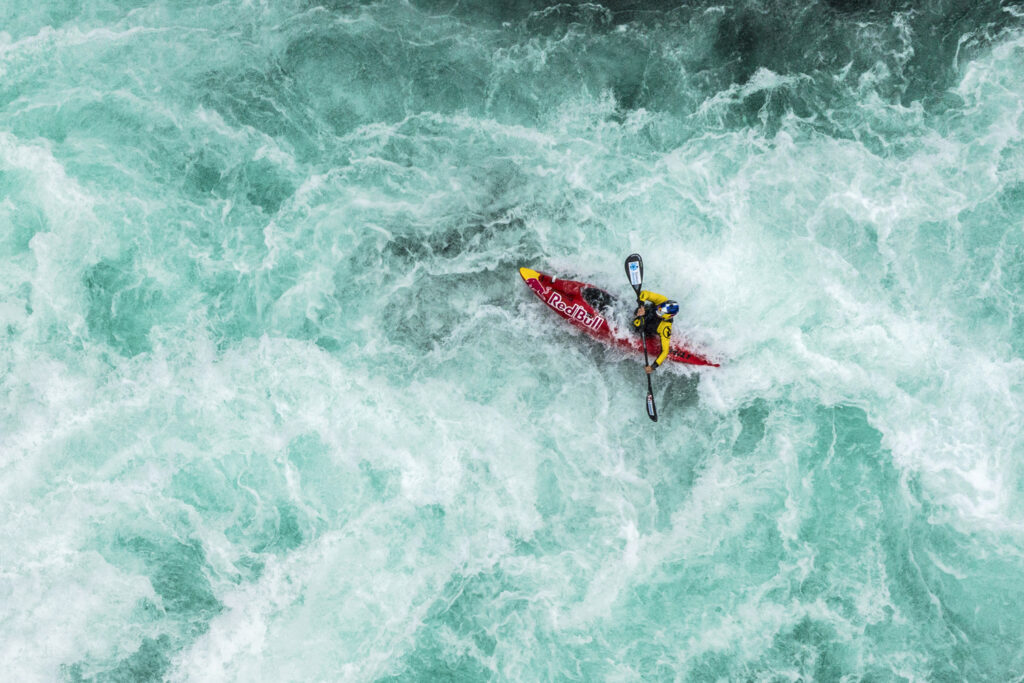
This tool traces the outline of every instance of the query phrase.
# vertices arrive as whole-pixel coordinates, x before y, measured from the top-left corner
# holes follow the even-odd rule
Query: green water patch
[[[92,654],[81,661],[60,666],[64,681],[158,681],[164,679],[175,653],[208,630],[209,621],[222,611],[222,606],[215,596],[208,576],[209,566],[201,546],[195,542],[184,542],[166,535],[123,535],[119,533],[98,549],[109,563],[131,572],[147,576],[158,599],[157,605],[144,599],[133,613],[133,618],[145,630],[155,629],[165,633],[142,637],[139,647],[132,653],[115,660]]]
[[[410,287],[403,287],[388,296],[392,302],[405,301],[405,306],[384,306],[376,316],[380,329],[388,331],[389,341],[401,345],[417,355],[451,342],[453,333],[491,308],[510,310],[518,280],[518,267],[535,262],[540,251],[536,236],[526,228],[524,221],[512,215],[485,221],[474,221],[437,232],[394,236],[385,247],[387,273],[404,279],[406,273],[417,273]],[[488,255],[497,247],[503,254],[497,262]],[[338,284],[350,290],[351,284]]]
[[[559,514],[564,510],[565,502],[564,495],[559,485],[556,467],[550,460],[545,460],[538,466],[537,475],[537,497],[536,506],[539,513],[547,520]]]
[[[244,195],[251,204],[260,208],[265,214],[274,215],[281,206],[293,193],[295,189],[289,177],[275,164],[264,159],[246,163],[239,169],[237,177],[233,179],[240,187],[229,190],[231,196]]]
[[[279,463],[266,461],[266,456],[258,453],[229,452],[210,459],[200,458],[180,463],[171,478],[167,491],[168,495],[195,511],[212,527],[222,531],[235,543],[249,551],[260,552],[268,548],[282,552],[296,547],[302,542],[303,534],[298,527],[298,512],[288,500],[286,475]]]
[[[323,156],[327,142],[323,137],[325,123],[315,109],[304,105],[305,95],[292,74],[281,63],[268,61],[268,57],[256,54],[235,64],[229,64],[215,70],[201,72],[192,78],[191,83],[196,98],[203,108],[217,112],[230,126],[243,130],[254,130],[274,140],[276,144],[295,153],[298,160],[307,161]]]
[[[912,603],[919,628],[936,645],[934,655],[929,658],[929,677],[938,680],[1005,680],[1024,663],[1024,637],[1011,625],[1024,604],[1024,589],[1015,578],[1021,571],[1022,561],[1019,554],[1004,552],[1011,540],[1001,533],[984,530],[967,533],[951,524],[931,521],[947,517],[946,511],[932,504],[926,498],[921,502],[924,516],[916,517],[911,526],[914,542],[906,548],[907,555],[895,559],[893,570],[903,570],[894,576],[898,582],[917,581],[919,597]]]
[[[20,174],[7,171],[0,171],[0,195],[7,197],[7,201],[0,202],[0,221],[6,225],[6,229],[0,232],[0,258],[9,258],[29,251],[31,238],[36,234],[48,231],[51,226],[42,208],[32,201],[25,190],[25,180]]]
[[[184,187],[189,193],[197,196],[212,195],[222,186],[222,182],[225,171],[217,162],[204,152],[200,151],[193,158],[189,159],[181,176],[183,180]]]
[[[766,431],[766,421],[770,413],[770,405],[764,399],[757,399],[751,404],[742,408],[738,411],[738,416],[741,426],[741,430],[733,445],[733,453],[740,457],[751,454],[763,441]]]
[[[466,111],[479,113],[485,99],[485,81],[480,75],[487,72],[486,53],[476,40],[466,39],[449,30],[452,26],[450,19],[423,16],[400,6],[389,8],[378,6],[344,24],[328,23],[308,24],[289,41],[280,60],[281,67],[303,99],[321,113],[320,124],[336,134],[344,134],[365,123],[397,121],[412,113],[426,111],[447,112]],[[404,37],[401,27],[409,21],[418,23],[418,36],[415,41]],[[335,78],[323,79],[323,73],[333,73]]]
[[[228,349],[242,339],[258,337],[265,329],[260,314],[260,304],[253,284],[256,277],[248,274],[232,273],[225,272],[220,274],[208,283],[208,290],[215,294],[209,313],[210,324],[216,335],[219,349]]]
[[[398,490],[394,472],[365,463],[350,467],[336,461],[331,451],[315,433],[293,438],[284,461],[255,453],[223,453],[216,457],[187,460],[183,453],[160,500],[176,509],[187,505],[188,514],[182,511],[158,519],[180,526],[176,535],[137,525],[109,527],[94,545],[109,564],[127,573],[147,577],[155,595],[155,602],[143,599],[131,616],[132,623],[145,634],[135,652],[111,657],[109,653],[89,652],[81,661],[67,664],[61,670],[65,680],[163,680],[175,655],[208,631],[210,621],[224,609],[215,593],[221,586],[258,581],[269,557],[285,557],[319,535],[328,523],[336,526],[359,513],[366,504],[392,498]],[[228,542],[215,568],[207,556],[204,546],[190,535],[191,526],[200,520],[207,537]],[[418,516],[413,525],[431,537],[442,536],[444,512],[439,510]],[[299,504],[289,481],[303,494]]]
[[[484,611],[494,607],[494,603],[505,588],[501,576],[486,575],[475,577],[454,577],[443,589],[440,597],[431,607],[417,634],[415,646],[396,667],[397,673],[378,679],[378,681],[402,681],[425,680],[468,681],[487,680],[495,675],[485,662],[494,653],[497,642],[496,634],[488,633],[489,626],[499,614],[488,614]],[[506,617],[516,609],[513,601],[496,608]]]
[[[221,605],[215,597],[206,573],[208,566],[204,552],[197,542],[186,543],[170,538],[142,536],[118,537],[106,552],[109,561],[116,566],[135,569],[148,576],[154,590],[161,600],[160,608],[169,619],[185,623],[186,627],[185,633],[193,637],[205,632],[208,621],[221,611]]]
[[[237,485],[232,478],[216,460],[199,460],[177,470],[172,477],[169,489],[174,498],[183,502],[200,513],[204,519],[230,518],[236,510]]]
[[[400,491],[399,472],[387,467],[377,466],[367,458],[354,463],[335,452],[315,433],[308,433],[293,438],[288,446],[288,458],[299,478],[305,504],[315,510],[320,518],[331,525],[339,524],[356,515],[367,505],[384,503],[394,498]]]
[[[754,508],[730,510],[726,517],[742,523],[718,539],[713,563],[700,557],[663,563],[654,578],[640,581],[615,605],[614,618],[598,627],[603,637],[590,645],[563,646],[564,655],[599,677],[608,671],[599,661],[608,656],[597,643],[618,643],[627,649],[616,654],[643,677],[659,676],[681,643],[694,643],[705,632],[728,634],[742,623],[735,615],[752,610],[778,618],[766,648],[757,658],[745,659],[730,647],[706,649],[676,663],[694,677],[758,677],[794,674],[819,681],[847,676],[894,675],[909,660],[927,661],[934,677],[999,677],[1007,671],[1007,659],[1000,659],[998,616],[1020,600],[1020,591],[1007,585],[996,599],[977,592],[988,579],[956,580],[955,573],[980,570],[985,578],[1001,570],[974,564],[979,548],[972,537],[916,514],[913,488],[909,493],[867,415],[860,407],[812,407],[803,411],[805,424],[813,427],[809,439],[798,443],[790,493],[749,501]],[[736,458],[769,457],[760,444],[779,430],[762,402],[744,409]],[[965,607],[992,602],[992,615]],[[795,512],[798,526],[779,525]],[[569,524],[568,520],[550,516],[549,523]],[[677,487],[689,491],[695,477]],[[796,528],[796,537],[779,530]],[[650,480],[658,474],[648,470],[644,478]]]
[[[959,314],[965,333],[982,340],[985,345],[1006,344],[1019,349],[1020,337],[1013,332],[1014,319],[1021,313],[1021,302],[1024,298],[1024,234],[1016,227],[1024,218],[1024,205],[1015,197],[1015,189],[1012,185],[1007,191],[959,215],[958,222],[961,227],[956,233],[954,244],[959,261],[946,277],[952,279],[948,307]]]
[[[811,681],[838,680],[856,664],[856,659],[846,646],[846,640],[828,623],[805,618],[792,629],[777,636],[772,648],[779,652],[783,660],[780,664],[783,668],[778,673],[783,673],[788,669],[796,669],[807,674]]]
[[[419,265],[429,268],[461,260],[467,260],[474,254],[488,253],[497,246],[504,252],[509,252],[504,262],[537,256],[539,249],[535,235],[528,229],[523,219],[513,214],[497,214],[443,230],[434,230],[424,234],[399,235],[389,241],[385,249],[389,264],[400,265],[409,268]],[[501,266],[488,261],[488,268]]]
[[[944,110],[947,102],[941,90],[956,82],[960,76],[956,66],[976,59],[991,49],[1002,37],[1024,26],[1022,19],[1017,13],[1008,11],[1003,3],[992,0],[970,3],[960,3],[955,0],[942,0],[908,12],[909,6],[901,4],[898,8],[905,13],[911,32],[913,54],[907,65],[903,95],[903,102],[921,99],[930,110]]]
[[[201,151],[188,161],[180,177],[186,190],[198,198],[213,198],[218,199],[243,198],[251,205],[260,209],[264,215],[274,215],[284,202],[294,194],[295,188],[290,174],[282,170],[279,165],[265,159],[260,159],[235,163],[227,159],[219,159],[208,153]]]
[[[121,354],[129,357],[151,350],[151,345],[148,336],[151,328],[168,306],[167,296],[157,282],[140,270],[130,255],[120,260],[103,260],[88,268],[82,276],[87,298],[86,321],[91,335],[107,343]]]
[[[119,683],[145,683],[163,681],[171,663],[171,657],[173,653],[171,640],[166,634],[155,638],[144,638],[139,648],[131,655],[120,661],[113,668],[97,673],[84,673],[85,666],[81,663],[63,666],[61,670],[63,680],[69,683],[98,683],[102,682]]]
[[[818,409],[816,437],[800,455],[801,478],[812,491],[803,511],[798,542],[813,553],[813,571],[791,588],[790,598],[806,606],[819,600],[829,607],[831,627],[810,619],[787,633],[780,633],[766,661],[782,668],[796,657],[806,675],[831,677],[832,673],[851,673],[850,666],[868,651],[877,659],[896,662],[910,650],[929,662],[929,678],[999,678],[1007,672],[1006,662],[1000,660],[998,613],[1012,605],[1019,605],[1024,593],[1007,585],[1001,592],[1000,606],[976,608],[994,600],[971,576],[978,568],[971,559],[980,556],[977,540],[947,525],[930,521],[928,499],[914,501],[914,489],[905,489],[903,475],[892,466],[889,453],[881,446],[881,434],[869,424],[866,413],[858,408],[841,406]],[[849,641],[850,629],[865,634]],[[923,516],[915,513],[915,505],[923,505]],[[981,570],[986,576],[995,569],[988,567]],[[838,638],[836,628],[847,634]]]

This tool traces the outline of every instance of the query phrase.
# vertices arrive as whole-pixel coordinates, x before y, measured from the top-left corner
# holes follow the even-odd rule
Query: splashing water
[[[0,9],[0,433],[0,660],[8,680],[358,680],[1010,680],[1024,673],[1024,150],[1024,7],[1008,2],[855,2],[699,4],[441,1],[14,2]],[[520,282],[521,265],[579,277],[629,295],[621,260],[633,250],[644,255],[647,287],[681,300],[675,335],[723,362],[718,369],[662,368],[654,377],[661,422],[646,420],[641,363],[570,332]]]

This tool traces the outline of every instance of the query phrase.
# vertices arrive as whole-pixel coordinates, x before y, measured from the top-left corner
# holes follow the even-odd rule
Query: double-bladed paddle
[[[625,265],[625,270],[631,284],[637,296],[637,305],[642,306],[640,295],[643,278],[643,263],[639,254],[635,253],[626,258]],[[657,421],[657,412],[654,399],[650,374],[647,374],[648,393],[646,399],[647,414],[652,421]],[[645,324],[641,329],[642,343],[644,351],[645,367],[649,365],[647,350]]]

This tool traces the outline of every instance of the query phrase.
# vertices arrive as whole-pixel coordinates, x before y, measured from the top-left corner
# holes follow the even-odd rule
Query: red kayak
[[[627,310],[627,306],[605,290],[587,283],[556,278],[527,268],[520,268],[520,274],[526,283],[547,306],[575,326],[597,339],[615,346],[640,352],[642,348],[641,338],[630,330],[615,331],[613,309]],[[715,363],[678,344],[672,343],[667,360],[694,365],[718,367]],[[662,353],[659,339],[648,337],[646,350],[652,359]]]

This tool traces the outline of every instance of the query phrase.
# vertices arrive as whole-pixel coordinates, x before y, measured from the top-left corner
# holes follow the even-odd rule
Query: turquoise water
[[[0,6],[0,452],[0,666],[7,681],[545,681],[1015,681],[1024,676],[1024,9],[1014,2],[868,2],[695,4],[409,1],[13,2]],[[567,331],[520,281],[520,265],[588,280],[628,295],[622,260],[633,250],[645,256],[646,286],[682,301],[675,334],[723,363],[721,369],[662,368],[653,377],[661,421],[647,421],[641,363]]]

